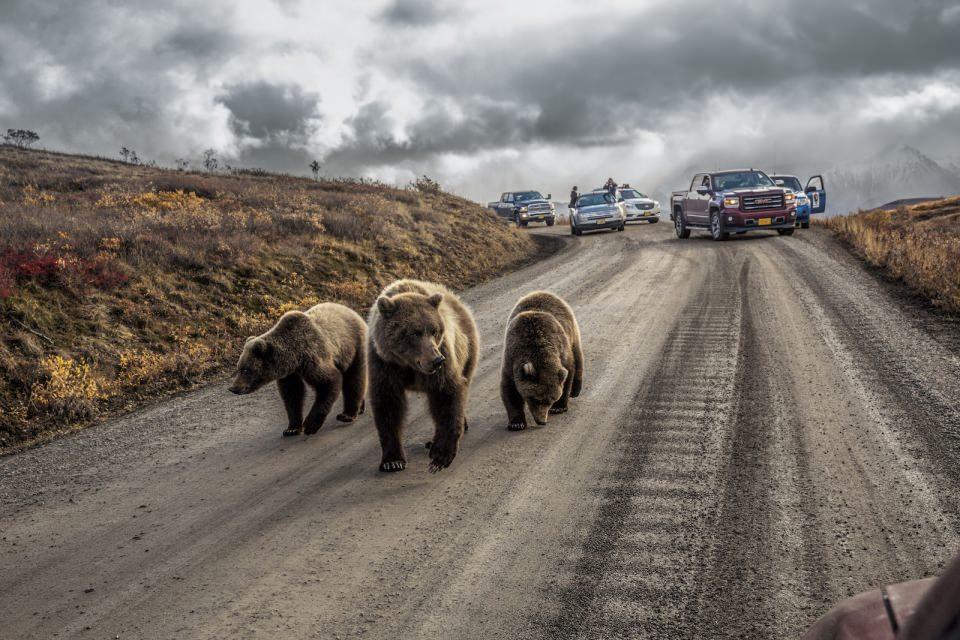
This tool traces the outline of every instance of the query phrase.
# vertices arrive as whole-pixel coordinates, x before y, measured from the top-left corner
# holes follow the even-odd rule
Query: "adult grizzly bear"
[[[406,464],[402,435],[407,404],[406,390],[426,393],[436,429],[430,445],[430,472],[436,472],[450,465],[456,454],[461,436],[467,427],[465,413],[470,383],[478,361],[479,335],[471,313],[458,297],[441,285],[413,280],[398,280],[383,290],[369,314],[368,358],[371,405],[382,448],[381,472],[403,471]]]
[[[334,303],[321,303],[304,312],[292,311],[285,313],[272,329],[260,336],[247,338],[238,363],[237,374],[229,390],[237,395],[250,393],[275,379],[290,422],[283,435],[314,434],[319,430],[338,396],[343,392],[343,412],[336,417],[343,422],[351,422],[363,412],[366,381],[366,367],[363,346],[366,335],[366,324],[356,312],[342,305]],[[302,417],[306,382],[315,390],[315,402],[304,421]]]
[[[524,409],[525,402],[536,424],[545,425],[549,414],[566,413],[569,398],[580,395],[583,379],[583,357],[579,326],[569,305],[559,297],[548,292],[538,291],[526,295],[517,302],[509,317],[505,338],[501,377],[501,397],[508,413],[508,430],[523,430],[527,427]]]

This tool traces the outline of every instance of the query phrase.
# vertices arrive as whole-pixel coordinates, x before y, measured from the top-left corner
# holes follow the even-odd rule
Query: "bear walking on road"
[[[366,335],[366,324],[356,312],[340,304],[323,302],[305,312],[291,311],[284,314],[273,328],[259,337],[248,337],[238,363],[237,374],[229,390],[237,395],[250,393],[276,379],[290,422],[282,435],[314,434],[319,430],[338,396],[343,393],[343,411],[336,418],[343,422],[351,422],[363,412],[366,383],[366,365],[363,347]],[[306,384],[315,389],[315,401],[305,420],[302,419]]]
[[[460,438],[467,427],[465,414],[469,389],[478,360],[479,336],[472,314],[458,297],[441,285],[413,280],[399,280],[385,288],[369,312],[368,358],[371,405],[382,449],[380,471],[391,472],[404,470],[406,463],[402,440],[408,390],[426,393],[436,432],[430,444],[430,472],[436,472],[450,465],[457,452]]]
[[[548,415],[567,412],[569,398],[578,396],[582,389],[584,364],[579,327],[571,307],[560,298],[548,292],[538,291],[526,295],[517,302],[509,317],[505,338],[501,377],[501,397],[507,411],[509,430],[523,430],[527,426],[524,408],[525,403],[537,425],[546,425]]]

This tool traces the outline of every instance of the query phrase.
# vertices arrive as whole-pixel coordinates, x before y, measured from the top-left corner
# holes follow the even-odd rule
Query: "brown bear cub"
[[[236,394],[249,394],[275,379],[289,419],[288,427],[282,435],[315,434],[320,428],[342,389],[344,411],[336,417],[343,422],[351,422],[363,412],[366,382],[366,366],[363,347],[366,335],[366,324],[356,312],[340,304],[323,302],[305,312],[291,311],[284,314],[273,328],[261,336],[248,338],[240,357],[236,376],[229,390]],[[315,390],[315,401],[305,420],[303,414],[305,383]]]
[[[441,285],[413,280],[399,280],[385,288],[369,312],[368,358],[371,406],[382,449],[381,471],[392,472],[404,470],[406,463],[402,440],[408,390],[426,393],[436,432],[430,444],[430,472],[436,472],[449,466],[457,453],[460,438],[467,427],[465,413],[470,384],[478,361],[479,335],[471,313],[458,297]]]
[[[549,414],[566,413],[569,398],[578,396],[582,389],[584,364],[579,327],[571,307],[560,298],[548,292],[538,291],[529,294],[520,299],[510,314],[506,331],[501,376],[501,397],[507,411],[509,430],[524,430],[527,426],[524,408],[525,403],[537,425],[546,425]]]

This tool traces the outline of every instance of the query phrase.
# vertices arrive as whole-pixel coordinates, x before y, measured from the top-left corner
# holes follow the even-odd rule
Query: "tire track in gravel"
[[[733,418],[720,481],[719,513],[711,532],[710,552],[705,556],[697,607],[697,634],[718,639],[799,638],[808,623],[816,594],[824,593],[827,575],[822,553],[825,543],[814,527],[815,499],[811,490],[814,482],[803,440],[804,426],[799,418],[789,371],[784,371],[782,343],[792,339],[778,319],[771,289],[778,286],[762,253],[745,258],[739,279],[742,308]]]
[[[736,275],[716,255],[704,272],[711,273],[670,329],[656,369],[649,373],[631,404],[634,408],[626,419],[618,444],[621,453],[612,473],[601,480],[599,510],[569,584],[557,595],[563,603],[560,617],[538,622],[551,638],[641,638],[692,637],[683,632],[695,614],[690,609],[699,588],[700,560],[716,510],[715,494],[736,371],[739,337],[730,328],[739,326],[741,313]]]

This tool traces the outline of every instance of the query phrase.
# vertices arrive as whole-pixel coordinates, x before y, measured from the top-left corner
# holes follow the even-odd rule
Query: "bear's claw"
[[[347,414],[341,413],[336,416],[336,419],[341,422],[348,423],[353,422],[356,418],[356,416],[351,416]]]
[[[549,411],[550,414],[559,414],[564,413],[568,411],[568,407],[565,406],[561,407],[553,406]]]
[[[513,431],[519,431],[524,430],[528,427],[525,422],[512,422],[508,424],[508,430]]]
[[[433,442],[431,446],[430,455],[431,460],[427,470],[431,473],[436,473],[441,470],[450,466],[456,455],[456,444],[451,445],[443,442]]]
[[[299,435],[303,432],[301,427],[290,427],[286,429],[282,432],[283,437],[290,437]]]
[[[396,460],[398,461],[394,461],[382,462],[379,467],[379,470],[383,472],[396,472],[401,471],[405,469],[405,461]]]

